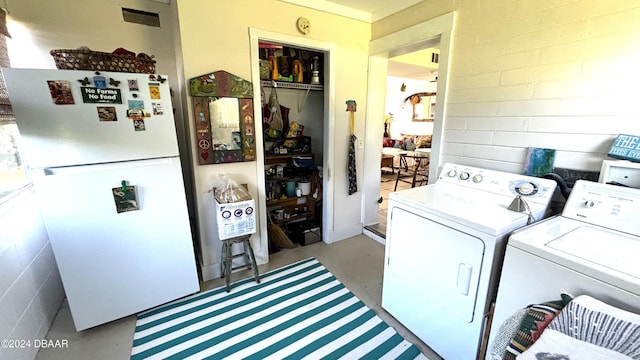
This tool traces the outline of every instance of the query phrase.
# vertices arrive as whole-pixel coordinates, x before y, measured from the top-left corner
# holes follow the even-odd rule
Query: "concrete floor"
[[[438,356],[422,342],[386,312],[381,306],[384,248],[380,243],[364,235],[360,235],[331,244],[320,242],[291,249],[285,249],[271,255],[269,263],[259,267],[261,273],[310,257],[315,257],[337,278],[351,291],[403,337],[414,344],[431,360],[441,360]],[[67,348],[42,348],[35,359],[41,360],[72,360],[95,359],[115,360],[129,359],[136,318],[131,316],[78,333],[74,329],[67,302],[65,301],[59,311],[47,336],[48,340],[65,340],[69,343]],[[224,284],[223,279],[217,279],[201,284],[201,289],[205,290],[218,287]],[[250,271],[247,270],[233,274],[233,280],[252,276]]]
[[[378,223],[372,225],[366,226],[366,230],[370,231],[376,236],[384,240],[386,236],[387,218],[387,213],[389,194],[394,192],[397,174],[384,171],[381,177],[380,190],[380,197],[382,197],[382,201],[379,205],[378,216]],[[412,188],[410,184],[403,182],[398,182],[397,188],[395,191]]]

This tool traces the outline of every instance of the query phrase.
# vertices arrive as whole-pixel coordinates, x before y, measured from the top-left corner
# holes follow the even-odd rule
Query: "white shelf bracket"
[[[298,112],[299,114],[302,113],[303,110],[306,102],[307,97],[311,89],[309,88],[307,88],[307,89],[304,96],[302,100],[298,105]]]

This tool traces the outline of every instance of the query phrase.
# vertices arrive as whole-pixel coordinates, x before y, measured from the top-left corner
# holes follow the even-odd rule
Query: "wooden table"
[[[382,154],[381,161],[381,168],[384,167],[391,167],[392,171],[392,173],[395,172],[394,165],[394,155]]]

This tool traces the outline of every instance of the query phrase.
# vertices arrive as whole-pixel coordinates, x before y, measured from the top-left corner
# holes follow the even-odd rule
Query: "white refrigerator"
[[[75,326],[79,331],[112,321],[199,291],[199,285],[169,88],[166,76],[126,73],[58,70],[2,69],[21,136],[21,149],[32,176]]]

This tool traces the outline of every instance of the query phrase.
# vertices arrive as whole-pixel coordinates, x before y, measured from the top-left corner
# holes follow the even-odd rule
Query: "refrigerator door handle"
[[[66,174],[79,173],[89,171],[102,171],[116,169],[122,170],[128,168],[135,168],[147,166],[155,166],[165,164],[172,164],[180,161],[178,157],[174,157],[157,158],[131,161],[115,162],[109,163],[89,164],[73,166],[58,167],[54,167],[38,169],[34,169],[34,174],[44,176],[61,175]]]

